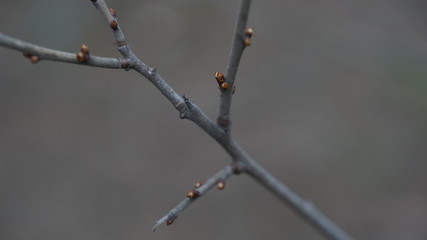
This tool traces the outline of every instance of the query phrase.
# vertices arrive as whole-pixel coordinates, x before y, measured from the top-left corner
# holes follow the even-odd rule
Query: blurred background
[[[239,70],[232,111],[234,137],[255,159],[296,192],[315,203],[323,212],[357,239],[427,239],[427,16],[427,2],[420,0],[321,1],[275,0],[271,1],[253,1],[248,24],[256,29],[252,45],[245,52]],[[248,176],[230,178],[224,191],[213,190],[186,210],[172,226],[159,228],[155,234],[151,230],[153,224],[179,202],[196,181],[207,179],[231,160],[217,144],[191,122],[179,119],[176,111],[149,82],[134,72],[94,68],[48,61],[32,64],[18,52],[0,47],[0,239],[9,240],[61,240],[220,239],[324,239],[280,201]],[[219,92],[212,73],[225,70],[238,5],[238,1],[107,0],[109,6],[116,9],[119,21],[134,52],[150,66],[154,66],[178,93],[187,95],[211,117],[216,119]],[[1,1],[0,31],[29,42],[69,52],[78,52],[82,43],[86,43],[94,55],[118,57],[110,29],[89,1],[15,1]]]

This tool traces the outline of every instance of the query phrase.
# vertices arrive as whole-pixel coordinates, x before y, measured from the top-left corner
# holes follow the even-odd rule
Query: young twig
[[[216,185],[221,189],[224,187],[224,183],[226,179],[227,179],[233,174],[234,170],[233,166],[230,165],[225,167],[220,171],[216,174],[204,182],[197,185],[195,189],[188,192],[187,194],[187,198],[180,203],[172,209],[163,217],[156,222],[153,228],[153,231],[156,231],[157,227],[164,223],[168,225],[172,224],[173,222],[178,216],[181,212],[197,199],[201,197],[213,187]]]
[[[219,115],[217,119],[218,124],[222,127],[227,130],[230,125],[230,114],[232,95],[236,84],[234,84],[241,57],[246,46],[249,46],[245,42],[245,31],[247,23],[251,1],[252,0],[241,0],[239,11],[237,18],[234,35],[229,56],[225,77],[226,88],[221,90],[220,103]]]
[[[250,38],[253,33],[253,29],[245,29],[251,0],[242,0],[240,6],[236,27],[225,77],[219,81],[221,89],[220,111],[217,125],[203,113],[196,104],[192,103],[188,98],[179,96],[159,74],[155,68],[149,67],[134,55],[128,44],[116,18],[116,11],[108,8],[104,0],[91,0],[107,21],[112,30],[117,43],[117,49],[125,59],[103,58],[90,55],[87,46],[82,46],[80,54],[74,54],[58,51],[31,44],[12,38],[0,33],[0,45],[22,51],[35,62],[41,59],[81,64],[100,67],[133,69],[148,79],[172,104],[180,112],[180,117],[191,120],[218,142],[229,154],[234,162],[234,167],[228,166],[211,178],[203,185],[188,194],[188,198],[179,204],[164,217],[157,221],[153,229],[165,222],[169,224],[173,222],[179,214],[197,198],[205,193],[221,180],[223,181],[231,175],[233,171],[243,172],[248,174],[258,181],[292,208],[304,219],[310,223],[324,235],[330,239],[350,240],[352,238],[327,218],[310,203],[297,195],[251,158],[234,140],[229,133],[231,97],[239,63],[244,48],[250,45]],[[223,188],[222,182],[218,187]]]
[[[20,40],[6,35],[0,32],[0,45],[20,51],[24,53],[28,57],[36,56],[37,60],[36,62],[42,60],[49,60],[77,64],[85,65],[104,68],[109,68],[118,69],[123,68],[122,63],[124,59],[112,58],[108,58],[91,55],[87,61],[79,61],[76,53],[72,53],[55,50],[47,48],[26,42]],[[36,58],[32,58],[32,60]]]

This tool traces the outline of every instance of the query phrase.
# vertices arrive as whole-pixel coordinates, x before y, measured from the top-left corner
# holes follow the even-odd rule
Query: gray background
[[[298,193],[314,202],[323,212],[358,239],[427,239],[427,77],[427,2],[422,0],[303,0],[253,1],[249,23],[255,30],[252,46],[245,51],[239,72],[232,112],[234,136],[253,157]],[[134,72],[93,68],[46,61],[33,65],[18,52],[0,47],[0,240],[36,240],[245,239],[323,239],[316,232],[267,191],[247,176],[232,177],[223,192],[213,190],[189,208],[173,225],[151,232],[152,224],[183,198],[195,181],[206,179],[231,160],[215,142],[189,121],[180,120],[176,111],[149,83]],[[117,9],[119,21],[135,53],[148,64],[155,67],[180,94],[186,94],[212,118],[216,118],[219,93],[212,72],[225,70],[238,1],[155,1],[109,0],[109,6]],[[112,35],[104,20],[88,1],[1,1],[0,31],[23,40],[65,51],[76,52],[84,42],[95,55],[118,57]]]

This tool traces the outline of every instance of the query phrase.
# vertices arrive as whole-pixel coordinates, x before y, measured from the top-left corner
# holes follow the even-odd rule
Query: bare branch
[[[337,240],[351,240],[352,238],[343,230],[336,225],[317,209],[314,204],[300,197],[271,174],[256,162],[248,157],[246,164],[245,171],[247,173],[259,182],[275,195],[299,214],[299,215],[327,238]]]
[[[221,91],[220,106],[219,115],[217,120],[219,125],[223,127],[224,129],[228,129],[230,122],[230,115],[231,103],[234,85],[235,80],[240,61],[243,51],[250,43],[250,38],[252,34],[246,38],[245,33],[249,12],[251,0],[241,0],[240,6],[235,29],[235,34],[233,38],[232,44],[228,61],[225,77],[225,82],[220,86]]]
[[[0,45],[20,51],[26,54],[28,57],[33,56],[38,58],[32,62],[43,60],[50,60],[54,61],[85,65],[97,67],[118,69],[123,68],[121,63],[121,59],[115,58],[110,58],[100,57],[92,55],[85,61],[79,61],[76,56],[76,53],[72,53],[50,49],[23,41],[6,35],[0,32]],[[32,60],[36,58],[30,59]]]
[[[237,72],[238,67],[244,48],[250,44],[253,29],[245,29],[251,0],[242,0],[239,11],[235,34],[233,41],[225,77],[217,74],[215,76],[222,89],[220,108],[220,112],[217,125],[200,110],[198,106],[185,97],[181,97],[159,74],[155,68],[149,67],[134,54],[127,43],[116,17],[116,12],[108,8],[104,0],[91,0],[95,6],[107,20],[117,42],[117,49],[126,59],[103,58],[90,55],[86,45],[82,46],[80,54],[75,54],[58,51],[42,47],[15,39],[0,33],[0,45],[21,51],[25,51],[28,56],[36,56],[34,60],[42,59],[67,62],[101,67],[133,69],[145,77],[166,97],[179,112],[181,118],[187,118],[195,123],[219,143],[230,155],[234,162],[232,166],[227,166],[201,186],[189,192],[188,197],[157,222],[153,229],[165,222],[172,223],[180,213],[196,199],[204,194],[220,181],[224,181],[235,171],[242,171],[250,175],[297,212],[300,216],[311,224],[329,239],[351,240],[351,237],[329,220],[310,203],[297,195],[251,158],[233,139],[229,133],[230,111],[232,90]]]
[[[156,231],[157,227],[166,222],[168,226],[173,223],[181,212],[197,199],[201,197],[213,187],[216,185],[219,189],[223,189],[225,180],[229,178],[234,172],[234,168],[232,165],[228,165],[216,174],[204,182],[202,183],[197,183],[194,190],[192,190],[187,193],[187,198],[185,199],[172,209],[166,215],[156,222],[153,228],[153,231]]]

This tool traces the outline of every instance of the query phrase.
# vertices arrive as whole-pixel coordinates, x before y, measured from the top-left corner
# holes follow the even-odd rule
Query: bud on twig
[[[218,182],[217,185],[217,189],[222,190],[225,188],[225,182],[222,180]]]
[[[78,61],[82,63],[87,61],[88,59],[88,55],[82,52],[80,52],[76,54],[76,57]]]
[[[245,31],[245,35],[250,38],[251,38],[254,32],[254,29],[251,27],[247,28]]]
[[[87,55],[89,54],[89,49],[87,45],[86,44],[82,44],[81,48],[81,52]]]
[[[29,52],[25,51],[23,52],[23,56],[28,57],[26,58],[31,58],[31,54]]]
[[[32,63],[36,63],[40,60],[38,56],[34,55],[30,57],[30,59]]]
[[[194,187],[196,188],[200,188],[201,187],[203,183],[199,181],[195,183]]]
[[[171,225],[174,221],[176,219],[171,218],[167,220],[166,224],[167,226]]]
[[[251,39],[247,37],[244,39],[244,45],[247,47],[251,45]]]
[[[187,197],[191,199],[194,199],[198,197],[199,193],[199,192],[195,190],[190,190],[192,191],[187,192]]]
[[[220,72],[215,72],[214,75],[218,83],[219,84],[220,84],[225,81],[225,79],[224,75]]]
[[[117,30],[118,29],[118,25],[117,21],[113,20],[110,22],[110,26],[113,30]]]
[[[220,86],[221,86],[221,88],[225,90],[226,89],[230,86],[229,85],[227,82],[223,82]]]
[[[109,10],[112,16],[115,17],[116,17],[116,12],[113,8],[109,8]]]

